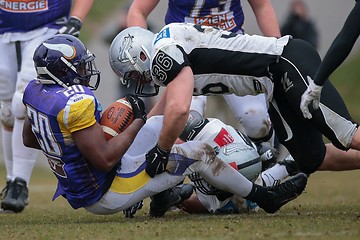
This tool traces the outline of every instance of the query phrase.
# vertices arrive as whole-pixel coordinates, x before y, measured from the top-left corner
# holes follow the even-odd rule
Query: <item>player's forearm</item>
[[[166,88],[163,93],[160,97],[160,98],[153,108],[150,111],[147,116],[148,119],[153,116],[159,115],[163,115],[166,103]]]
[[[128,27],[133,26],[139,26],[143,28],[147,28],[147,19],[148,15],[152,12],[157,5],[159,1],[160,0],[145,0],[147,1],[141,0],[134,0],[131,5],[128,12],[127,19],[127,25]]]
[[[143,28],[147,28],[147,24],[146,17],[142,14],[138,12],[130,12],[129,10],[127,17],[127,25],[128,27],[135,26],[139,26]]]
[[[127,129],[116,136],[108,140],[106,140],[104,133],[100,125],[97,123],[90,127],[80,131],[74,132],[72,134],[76,145],[84,157],[90,161],[94,167],[100,170],[107,171],[111,170],[122,158],[131,145],[140,129],[144,125],[144,121],[141,119],[135,119]]]
[[[280,29],[277,17],[275,12],[270,1],[269,0],[257,1],[253,1],[249,0],[249,2],[253,10],[259,27],[264,36],[275,37],[279,37],[281,36]]]
[[[111,138],[108,142],[114,150],[114,158],[117,159],[121,159],[123,155],[124,155],[131,145],[135,139],[136,136],[145,123],[142,119],[135,119],[126,130],[121,133],[117,136],[113,138],[114,140],[113,142]],[[115,160],[113,164],[114,165],[119,161]]]
[[[347,58],[350,53],[352,48],[354,45],[360,34],[360,2],[355,4],[355,6],[349,15],[343,26],[341,30],[331,45],[325,56],[321,65],[314,79],[315,84],[319,85],[323,85],[324,83],[340,64]]]
[[[159,138],[158,143],[161,149],[166,150],[171,150],[172,147],[183,130],[185,126],[188,116],[188,111],[183,110],[185,111],[179,111],[176,115],[174,114],[167,114],[165,113],[163,125]]]
[[[82,21],[85,19],[91,8],[94,0],[75,0],[73,4],[70,16],[74,16],[78,18]]]

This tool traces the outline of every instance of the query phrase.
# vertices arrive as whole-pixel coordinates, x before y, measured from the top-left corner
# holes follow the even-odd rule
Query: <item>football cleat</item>
[[[181,184],[169,189],[159,193],[151,197],[150,208],[150,212],[149,210],[150,217],[163,217],[167,211],[171,208],[180,204],[185,200],[189,198],[192,195],[194,187],[190,184]]]
[[[257,203],[259,207],[263,209],[268,213],[274,213],[280,209],[284,205],[290,201],[298,197],[302,193],[306,186],[308,177],[303,173],[299,173],[294,176],[290,178],[286,181],[280,184],[275,186],[263,187],[257,186],[254,192],[253,192],[246,198],[249,200]]]
[[[142,209],[142,208],[144,204],[143,200],[142,200],[138,202],[137,203],[130,207],[125,210],[123,210],[123,212],[126,218],[133,218],[137,211],[138,210]]]
[[[24,209],[27,204],[28,206],[28,189],[26,183],[23,179],[17,177],[13,182],[11,182],[6,192],[6,196],[2,199],[1,206],[1,208],[5,211],[12,211],[16,213],[20,212]]]

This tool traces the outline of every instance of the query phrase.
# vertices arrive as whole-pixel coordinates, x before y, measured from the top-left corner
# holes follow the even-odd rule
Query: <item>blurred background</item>
[[[80,39],[84,41],[88,47],[96,56],[96,61],[98,69],[102,72],[101,77],[101,83],[99,88],[95,93],[105,109],[112,102],[120,97],[119,82],[109,66],[108,59],[109,36],[116,33],[119,26],[125,24],[125,10],[132,1],[106,0],[95,1],[92,9],[84,22],[80,35]],[[322,58],[335,37],[340,30],[347,16],[354,5],[354,1],[324,0],[304,0],[308,7],[308,13],[316,28],[318,39],[317,48]],[[351,55],[341,67],[331,76],[331,80],[337,87],[344,98],[355,120],[360,121],[360,108],[357,106],[360,101],[360,69],[359,40]],[[228,108],[222,97],[210,97],[206,114],[211,117],[216,117],[234,126],[238,125]],[[166,11],[168,0],[162,0],[149,18],[149,22],[155,31],[159,30],[164,24],[164,16]],[[243,0],[242,5],[246,16],[244,28],[248,34],[260,34],[254,15],[248,2]],[[284,24],[288,17],[291,0],[273,0],[272,3],[277,14],[280,26]],[[0,147],[0,166],[3,165],[2,152]],[[40,160],[37,164],[46,164],[46,161]],[[2,176],[0,178],[3,179],[6,177]]]

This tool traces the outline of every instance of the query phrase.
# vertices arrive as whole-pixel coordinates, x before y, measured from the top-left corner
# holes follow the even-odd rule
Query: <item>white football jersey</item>
[[[265,93],[269,101],[272,98],[273,86],[271,79],[271,75],[268,70],[269,65],[276,62],[282,53],[284,47],[288,42],[289,36],[278,38],[237,34],[207,26],[202,26],[184,23],[173,23],[166,26],[157,34],[153,44],[152,61],[151,68],[154,81],[157,85],[165,86],[174,79],[184,66],[190,66],[195,76],[195,82],[194,95],[220,95],[233,93],[238,96],[253,95]]]

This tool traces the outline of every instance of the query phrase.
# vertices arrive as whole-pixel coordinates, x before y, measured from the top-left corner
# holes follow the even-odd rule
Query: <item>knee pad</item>
[[[22,119],[24,119],[26,116],[26,110],[25,106],[22,101],[23,94],[24,93],[17,90],[14,95],[13,98],[11,108],[11,110],[15,118]]]
[[[9,101],[1,101],[1,121],[4,127],[8,129],[12,129],[14,125],[14,117],[11,110],[11,100],[7,100]]]

